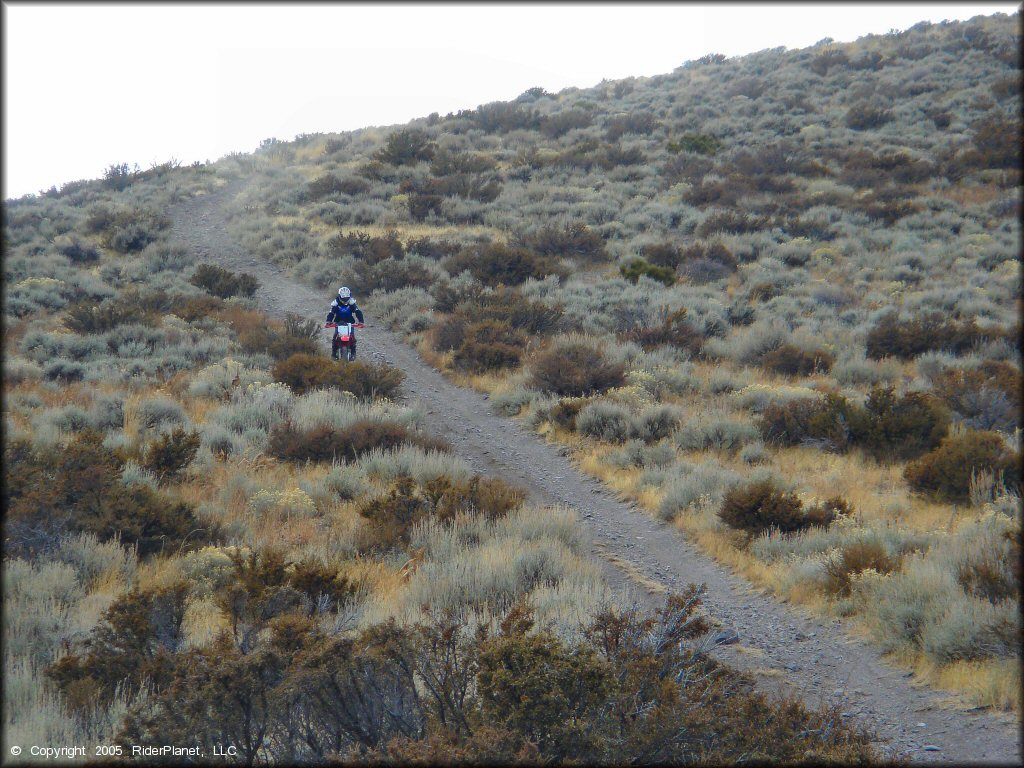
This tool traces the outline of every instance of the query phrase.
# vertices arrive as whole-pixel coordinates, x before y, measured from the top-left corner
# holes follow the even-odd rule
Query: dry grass
[[[623,571],[630,579],[644,588],[652,594],[664,594],[668,592],[668,588],[661,582],[647,576],[642,572],[630,561],[614,553],[608,551],[605,545],[601,543],[595,543],[594,548],[599,555]]]

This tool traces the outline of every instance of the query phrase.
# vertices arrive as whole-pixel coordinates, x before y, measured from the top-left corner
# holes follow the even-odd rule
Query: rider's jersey
[[[363,321],[363,314],[357,306],[354,297],[346,300],[335,298],[332,302],[330,309],[328,313],[326,322],[330,323],[333,322],[338,324],[353,323],[357,320],[361,324]]]

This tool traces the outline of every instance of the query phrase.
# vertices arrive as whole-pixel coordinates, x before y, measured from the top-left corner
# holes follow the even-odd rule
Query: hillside
[[[549,506],[553,464],[516,477],[480,468],[461,442],[437,429],[444,403],[415,393],[425,379],[399,335],[453,382],[486,394],[493,409],[557,446],[579,467],[769,594],[833,619],[954,701],[1020,717],[1020,445],[1020,20],[995,16],[797,51],[771,50],[732,60],[710,55],[664,76],[544,93],[393,127],[265,141],[257,152],[190,167],[110,168],[104,178],[5,203],[5,754],[12,743],[233,743],[246,760],[427,759],[734,761],[742,756],[878,758],[877,746],[836,709],[777,700],[708,650],[716,618],[684,584],[653,601],[621,594],[590,550],[586,505]],[[324,361],[320,309],[291,303],[293,280],[328,302],[338,284],[352,285],[371,324],[359,362],[338,370]],[[928,756],[904,743],[896,754]]]

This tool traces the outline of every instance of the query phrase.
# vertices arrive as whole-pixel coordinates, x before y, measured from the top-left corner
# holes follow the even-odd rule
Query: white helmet
[[[338,289],[338,294],[339,298],[345,299],[349,299],[351,296],[351,290],[347,287],[343,286]]]

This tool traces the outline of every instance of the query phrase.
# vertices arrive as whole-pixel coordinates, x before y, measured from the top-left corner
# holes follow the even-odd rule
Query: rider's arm
[[[364,323],[364,318],[363,314],[361,310],[357,308],[353,308],[353,311],[359,323]]]

